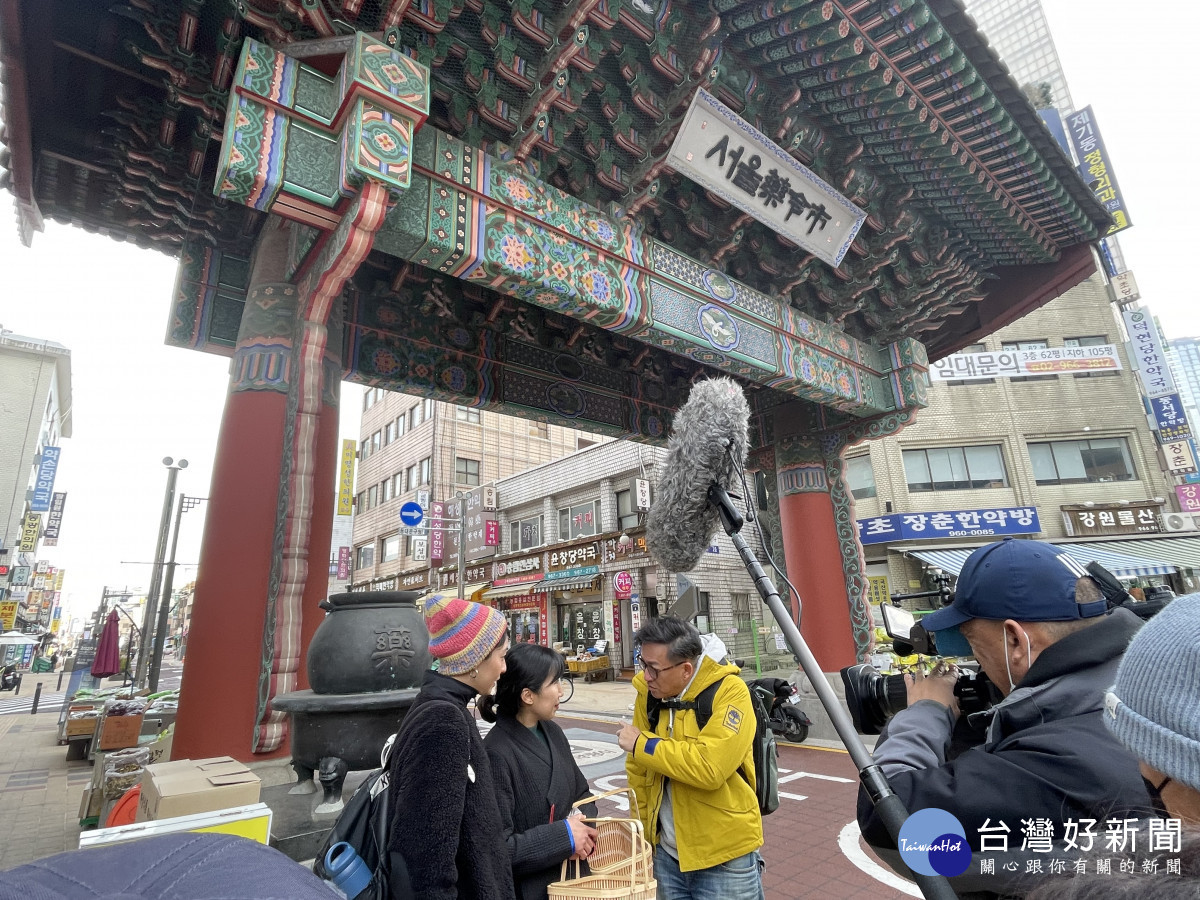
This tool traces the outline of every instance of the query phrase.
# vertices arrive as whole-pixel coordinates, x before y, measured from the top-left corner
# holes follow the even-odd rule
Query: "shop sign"
[[[612,616],[612,639],[615,643],[619,644],[622,638],[620,615],[620,604],[616,603],[610,603]]]
[[[628,599],[632,593],[634,583],[632,575],[627,571],[618,571],[613,578],[613,583],[616,599]]]
[[[33,576],[31,587],[35,590],[43,590],[47,587],[46,582],[46,576],[38,574]]]
[[[350,516],[353,511],[353,490],[356,453],[356,441],[349,439],[343,440],[339,472],[337,515]]]
[[[649,511],[651,507],[651,495],[650,480],[643,478],[633,478],[633,492],[635,507],[637,511],[642,512]]]
[[[50,574],[54,573],[47,560],[40,560],[35,563],[35,572],[38,574]]]
[[[492,563],[492,578],[493,586],[501,586],[536,582],[542,580],[542,558],[540,554],[521,558]]]
[[[336,576],[337,580],[345,580],[349,579],[351,570],[350,564],[351,560],[351,547],[343,546],[338,548],[338,558],[336,568]]]
[[[866,214],[796,159],[703,89],[696,91],[666,160],[675,171],[714,193],[764,224],[768,229],[798,245],[833,267],[837,267],[866,218]]]
[[[430,539],[429,558],[434,563],[440,563],[445,557],[445,535],[443,518],[445,510],[445,504],[439,501],[434,501],[429,504],[430,514]]]
[[[496,602],[499,609],[506,611],[532,609],[541,609],[543,602],[544,594],[525,594],[515,596],[499,598]]]
[[[631,628],[635,632],[640,629],[641,625],[640,596],[635,591],[630,598],[630,620]]]
[[[17,614],[18,603],[14,601],[5,601],[0,603],[0,631],[9,631],[14,628]]]
[[[40,466],[35,482],[30,507],[31,512],[49,512],[53,491],[53,486],[61,452],[59,447],[44,447],[42,451]]]
[[[591,576],[599,575],[599,568],[596,564],[591,566],[580,566],[562,570],[547,573],[544,578],[544,582],[549,582],[580,578]]]
[[[607,538],[601,543],[601,562],[611,562],[618,559],[627,560],[636,556],[648,555],[648,550],[644,533],[640,534],[629,534],[630,542],[627,547],[621,547],[617,538]]]
[[[66,492],[54,492],[49,511],[43,542],[45,546],[56,546],[60,531],[66,496]]]
[[[1176,392],[1176,386],[1170,371],[1159,331],[1149,311],[1145,309],[1127,310],[1122,311],[1133,352],[1133,357],[1146,397],[1153,398],[1167,395]]]
[[[1180,394],[1173,393],[1164,396],[1150,399],[1150,403],[1161,441],[1165,442],[1178,440],[1192,436]]]
[[[464,570],[464,577],[467,584],[484,582],[489,581],[490,566],[484,565],[467,566]],[[439,573],[439,587],[458,587],[458,574],[457,569],[449,569]]]
[[[65,578],[65,568],[58,568],[55,572],[55,582],[54,584],[55,590],[62,590],[63,585]]]
[[[31,566],[14,566],[12,573],[11,584],[14,586],[21,586],[28,585],[31,577]]]
[[[495,555],[500,542],[498,516],[495,510],[485,508],[484,488],[476,488],[462,499],[447,503],[447,515],[454,520],[462,519],[463,538],[466,546],[466,560],[470,562]],[[449,562],[457,562],[460,534],[456,527],[446,533],[445,560]]]
[[[926,513],[896,514],[857,520],[858,534],[861,544],[866,545],[897,540],[913,540],[1022,534],[1035,534],[1041,531],[1037,510],[1033,508],[994,508]]]
[[[561,550],[550,551],[547,569],[552,570],[561,567],[572,567],[584,562],[597,560],[598,554],[598,547],[596,542],[591,542],[586,544]]]
[[[1118,303],[1123,306],[1140,299],[1140,292],[1131,269],[1111,277],[1111,284]]]
[[[391,577],[371,582],[371,591],[391,591],[396,590],[396,577]]]
[[[1175,489],[1180,505],[1181,510],[1185,512],[1200,512],[1200,484],[1185,484],[1176,486]]]
[[[930,364],[929,375],[932,380],[974,380],[1078,372],[1119,371],[1122,367],[1115,345],[1107,344],[1078,347],[1054,347],[953,354]]]
[[[1160,532],[1159,514],[1160,505],[1152,501],[1134,501],[1124,505],[1116,503],[1096,503],[1089,507],[1079,504],[1061,506],[1065,529],[1069,536],[1088,536],[1151,533]]]
[[[1186,438],[1174,441],[1165,442],[1162,447],[1164,458],[1168,471],[1173,474],[1184,474],[1197,472],[1197,465],[1190,441]]]
[[[41,525],[41,516],[33,512],[28,512],[23,520],[18,548],[20,552],[34,552],[36,548]]]
[[[429,569],[423,569],[415,572],[403,573],[397,576],[398,583],[401,590],[413,590],[427,587],[429,583]]]
[[[1085,183],[1090,184],[1097,198],[1113,218],[1114,223],[1103,236],[1108,237],[1131,226],[1126,204],[1111,168],[1110,158],[1096,122],[1091,105],[1067,115],[1067,125],[1068,135],[1079,160],[1079,170]]]
[[[614,630],[614,609],[619,616],[619,608],[610,600],[602,600],[602,616],[604,624],[604,628],[605,638],[608,642],[610,647],[615,643],[616,637]]]

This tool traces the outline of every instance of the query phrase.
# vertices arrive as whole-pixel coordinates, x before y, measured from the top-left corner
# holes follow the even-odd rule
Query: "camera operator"
[[[963,876],[952,881],[956,890],[996,896],[1016,891],[1023,869],[1022,820],[1050,819],[1056,840],[1063,836],[1065,820],[1090,818],[1099,821],[1124,814],[1143,815],[1151,803],[1132,757],[1102,724],[1105,691],[1114,681],[1121,656],[1141,621],[1123,608],[1110,611],[1098,584],[1058,548],[1044,542],[1008,539],[980,548],[969,556],[960,572],[954,604],[925,617],[920,625],[934,634],[940,657],[973,656],[1004,699],[986,712],[986,739],[954,756],[949,751],[960,709],[954,691],[957,669],[942,662],[929,677],[907,677],[908,706],[892,717],[873,754],[910,813],[929,807],[949,811],[962,825],[976,858]],[[865,792],[859,791],[858,820],[865,840],[899,873],[907,871]],[[1012,857],[994,856],[994,874],[981,875],[981,828],[996,829],[1003,823]]]

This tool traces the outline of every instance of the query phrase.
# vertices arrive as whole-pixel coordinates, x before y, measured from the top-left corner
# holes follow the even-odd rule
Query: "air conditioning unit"
[[[1163,530],[1167,532],[1195,532],[1199,530],[1195,515],[1184,513],[1164,513],[1162,516],[1163,526]]]

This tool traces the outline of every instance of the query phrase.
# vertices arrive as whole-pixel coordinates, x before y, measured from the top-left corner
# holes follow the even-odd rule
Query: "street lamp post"
[[[169,469],[151,583],[141,633],[141,642],[143,649],[137,663],[135,682],[139,688],[145,685],[147,670],[145,648],[154,628],[160,595],[167,541],[169,532],[171,511],[174,504],[175,487],[178,471],[188,466],[187,460],[181,458],[177,463],[171,457],[165,457],[162,463]]]
[[[151,691],[157,691],[165,642],[172,596],[174,574],[176,565],[176,553],[182,515],[207,499],[180,494],[171,541],[170,555],[163,578],[157,625],[153,632],[152,645],[148,683]]]

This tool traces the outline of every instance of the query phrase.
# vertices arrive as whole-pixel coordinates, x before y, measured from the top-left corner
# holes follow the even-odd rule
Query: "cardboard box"
[[[142,714],[127,716],[105,716],[100,733],[98,748],[102,750],[112,750],[137,746],[139,739],[143,718]]]
[[[144,742],[146,736],[142,736],[143,742],[139,744],[150,751],[150,764],[169,762],[173,740],[173,727],[167,730],[158,738],[148,743]]]
[[[92,790],[90,786],[83,790],[78,818],[83,820],[89,817],[89,811],[92,794]]]
[[[88,717],[75,719],[67,718],[64,738],[83,737],[89,737],[93,735],[95,731],[98,717]]]
[[[197,760],[178,760],[148,766],[143,774],[137,817],[138,823],[258,803],[261,785],[260,779],[243,764],[229,756]]]

